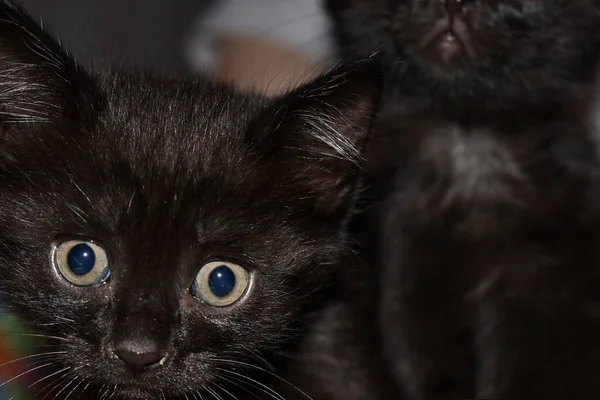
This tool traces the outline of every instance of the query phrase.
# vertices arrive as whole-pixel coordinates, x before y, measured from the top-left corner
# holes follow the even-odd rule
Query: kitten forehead
[[[264,106],[264,101],[261,97],[253,95],[239,95],[227,86],[215,86],[203,77],[184,81],[152,76],[140,76],[121,72],[105,78],[109,84],[105,86],[106,106],[101,118],[100,139],[104,135],[120,144],[132,146],[134,151],[138,151],[142,141],[146,144],[154,145],[157,152],[164,154],[178,146],[183,153],[197,151],[199,146],[208,143],[216,149],[220,146],[239,142],[250,121]]]

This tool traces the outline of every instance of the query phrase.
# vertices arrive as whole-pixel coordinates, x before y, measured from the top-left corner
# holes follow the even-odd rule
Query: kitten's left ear
[[[325,211],[332,211],[345,204],[349,198],[363,161],[363,149],[379,104],[381,94],[382,76],[380,65],[377,61],[370,59],[341,66],[276,101],[274,106],[254,125],[257,129],[252,130],[252,139],[262,151],[264,156],[269,162],[269,167],[280,173],[281,185],[287,193],[291,193],[300,199],[311,201],[316,207]]]
[[[59,122],[71,117],[80,111],[82,100],[90,83],[89,78],[76,64],[53,38],[46,32],[22,9],[11,0],[0,0],[0,122],[2,128],[13,127],[23,122],[34,123]]]

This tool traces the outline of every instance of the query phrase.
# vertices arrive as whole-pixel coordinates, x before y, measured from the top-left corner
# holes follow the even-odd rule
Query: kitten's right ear
[[[83,94],[90,83],[89,78],[76,64],[53,38],[40,27],[25,11],[10,0],[0,0],[0,123],[3,129],[19,123],[36,123],[57,122],[77,112],[81,105]]]
[[[369,59],[343,65],[281,98],[256,122],[250,132],[250,138],[261,153],[261,159],[267,162],[272,176],[275,171],[280,180],[279,187],[283,188],[283,192],[312,203],[317,208],[331,213],[340,207],[344,208],[349,198],[360,168],[364,160],[363,149],[380,101],[382,85],[382,72],[379,61]]]

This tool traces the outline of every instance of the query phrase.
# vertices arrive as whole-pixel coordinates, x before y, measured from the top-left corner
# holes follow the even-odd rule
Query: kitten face
[[[243,96],[204,81],[148,76],[120,72],[94,76],[80,69],[24,13],[7,3],[0,3],[0,97],[1,117],[0,154],[0,280],[9,307],[50,341],[54,354],[50,367],[67,368],[62,377],[86,397],[112,393],[118,398],[183,398],[213,392],[224,395],[253,389],[247,377],[260,373],[259,360],[276,363],[275,353],[286,351],[302,332],[303,323],[337,273],[336,262],[344,250],[346,221],[351,206],[362,146],[378,96],[377,73],[370,64],[357,64],[334,72],[272,103],[253,95]]]
[[[542,51],[549,51],[560,63],[562,54],[571,46],[575,47],[582,43],[576,40],[585,36],[586,31],[576,25],[584,20],[584,16],[578,8],[584,8],[584,2],[555,0],[463,1],[458,0],[438,1],[412,0],[414,1],[396,1],[392,6],[392,17],[390,29],[394,42],[432,71],[442,77],[450,77],[454,74],[469,73],[469,69],[488,68],[502,66],[508,58],[525,66],[533,63],[537,65],[547,56]]]
[[[423,92],[434,91],[444,97],[444,93],[452,92],[462,99],[477,98],[483,87],[487,96],[480,96],[479,101],[492,93],[520,92],[526,94],[531,87],[544,87],[561,88],[570,83],[588,79],[593,72],[600,42],[596,27],[600,21],[600,2],[593,0],[496,0],[489,1],[468,0],[330,0],[328,5],[336,22],[342,46],[346,52],[368,54],[378,50],[382,52],[393,74],[414,68],[408,79]]]

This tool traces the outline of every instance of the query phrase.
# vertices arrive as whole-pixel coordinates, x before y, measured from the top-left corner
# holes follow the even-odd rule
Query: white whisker
[[[49,366],[53,364],[53,362],[49,362],[39,366],[33,367],[17,375],[5,381],[0,384],[0,388],[9,383],[27,374],[42,368]]]
[[[70,340],[66,338],[62,337],[40,334],[27,333],[17,332],[12,332],[15,334],[19,334],[23,336],[35,337],[39,338],[50,339],[59,340],[67,342],[71,341]]]
[[[62,373],[70,369],[70,367],[66,367],[62,369],[37,380],[33,383],[28,386],[30,388],[39,383],[52,377]]]
[[[69,388],[69,386],[73,384],[77,379],[77,377],[75,376],[59,391],[54,395],[54,398],[56,398],[63,392]]]
[[[64,400],[68,400],[72,394],[76,391],[79,386],[84,382],[82,378],[76,377],[76,378],[80,380],[78,384],[74,386],[64,399]]]
[[[260,399],[257,395],[249,390],[245,387],[235,381],[223,376],[222,376],[219,378],[233,385],[249,394],[257,399],[261,400]]]
[[[205,390],[206,391],[210,394],[216,399],[214,400],[223,400],[216,392],[209,387],[206,387]]]
[[[66,371],[61,375],[59,375],[55,381],[52,382],[55,382],[41,400],[45,400],[48,396],[52,395],[52,393],[66,381],[69,379],[68,371]]]
[[[233,399],[235,400],[239,400],[238,398],[223,387],[219,385],[215,385],[217,389],[218,389],[224,392]]]
[[[221,359],[212,359],[214,361],[231,364],[235,364],[255,369],[266,373],[275,378],[288,385],[307,398],[313,400],[311,396],[310,396],[294,385],[290,382],[276,374],[263,368],[241,361]]]
[[[254,379],[239,373],[220,368],[215,369],[219,370],[224,373],[229,374],[232,379],[240,381],[240,380],[245,381],[250,385],[262,391],[274,399],[279,400],[286,400],[275,391],[262,383]]]
[[[29,355],[10,360],[1,364],[0,363],[0,368],[1,368],[7,365],[24,360],[46,356],[56,355],[60,354],[64,354],[67,352],[65,351],[59,351],[55,352],[46,352]]]

